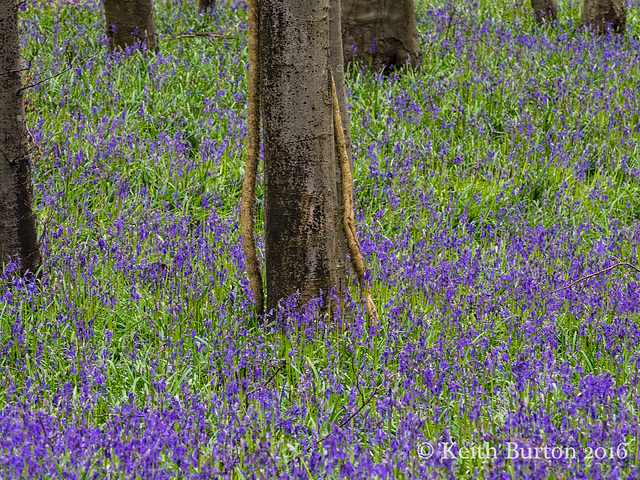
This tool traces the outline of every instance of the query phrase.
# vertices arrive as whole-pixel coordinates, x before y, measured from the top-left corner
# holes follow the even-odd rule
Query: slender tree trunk
[[[141,43],[146,44],[148,50],[158,53],[159,49],[155,13],[153,0],[103,0],[105,13],[107,35],[111,49],[124,48]]]
[[[298,292],[302,303],[329,291],[339,283],[340,272],[336,254],[337,231],[336,218],[339,207],[336,189],[336,167],[333,125],[329,51],[329,0],[261,0],[260,23],[261,81],[264,141],[265,223],[267,310],[276,307],[279,300]]]
[[[414,0],[342,0],[342,11],[343,45],[345,61],[361,60],[375,70],[400,68],[410,61],[413,66],[420,62],[420,55]]]
[[[626,5],[625,0],[584,0],[582,19],[583,26],[587,26],[597,31],[598,33],[603,34],[610,30],[616,33],[624,33],[626,25]]]
[[[41,258],[37,240],[36,221],[33,205],[33,189],[24,104],[21,75],[22,65],[20,51],[18,12],[19,0],[0,0],[0,268],[11,259],[20,257],[22,273],[28,271],[35,273],[40,264]]]
[[[557,0],[531,0],[532,9],[533,9],[536,21],[538,25],[548,25],[557,23],[558,15],[558,9]]]
[[[199,10],[200,12],[204,12],[208,10],[213,10],[213,9],[215,5],[215,0],[199,0],[198,7],[199,5]]]

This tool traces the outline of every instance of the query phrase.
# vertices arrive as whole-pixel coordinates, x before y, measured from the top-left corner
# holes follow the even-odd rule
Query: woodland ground
[[[134,51],[114,56],[105,49],[100,3],[26,1],[23,5],[23,51],[28,64],[28,124],[32,133],[36,202],[45,264],[42,285],[22,284],[0,291],[0,469],[3,478],[412,478],[563,479],[638,478],[640,334],[639,322],[640,160],[640,20],[636,3],[630,6],[627,36],[595,38],[577,28],[581,6],[560,1],[562,25],[556,30],[537,30],[527,8],[498,2],[418,4],[418,19],[425,62],[422,70],[386,78],[354,68],[347,75],[354,145],[357,224],[382,322],[368,330],[354,284],[351,314],[340,328],[311,311],[300,315],[285,305],[269,325],[256,325],[240,246],[238,220],[244,153],[247,63],[246,14],[242,3],[222,1],[212,19],[198,15],[192,2],[162,1],[156,5],[162,53],[146,58]],[[204,30],[219,37],[179,37]]]

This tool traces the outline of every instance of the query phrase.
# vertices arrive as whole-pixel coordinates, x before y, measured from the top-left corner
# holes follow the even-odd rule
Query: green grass
[[[526,9],[481,0],[478,17],[505,21],[509,34],[544,35],[551,46],[568,45],[548,52],[501,40],[494,29],[478,35],[465,7],[460,7],[461,22],[447,33],[449,40],[468,38],[460,53],[452,50],[426,19],[427,3],[419,5],[424,68],[386,79],[353,67],[348,69],[359,231],[373,247],[367,259],[373,274],[373,290],[383,320],[377,330],[341,335],[339,329],[321,328],[316,335],[260,327],[243,301],[249,292],[240,258],[237,222],[243,163],[247,50],[238,24],[246,15],[223,2],[220,14],[229,38],[170,40],[178,32],[220,29],[195,13],[195,5],[157,4],[162,59],[135,54],[114,62],[99,43],[99,10],[52,5],[27,11],[22,18],[38,20],[35,29],[49,40],[43,43],[25,31],[24,58],[33,59],[35,80],[64,70],[70,63],[84,66],[80,76],[72,69],[28,91],[29,127],[40,136],[42,156],[35,155],[36,202],[45,248],[47,281],[41,293],[16,292],[16,300],[0,305],[0,327],[5,355],[1,358],[0,405],[5,408],[19,400],[66,423],[108,428],[115,410],[129,404],[163,411],[168,400],[221,398],[221,411],[205,413],[211,444],[202,447],[202,464],[212,459],[216,435],[233,411],[247,422],[246,437],[227,451],[235,458],[229,476],[246,478],[267,438],[280,470],[294,457],[308,463],[309,449],[299,440],[313,432],[321,439],[364,403],[370,415],[346,425],[357,433],[346,450],[355,464],[354,443],[370,451],[374,462],[384,462],[405,422],[422,421],[421,438],[434,441],[447,432],[461,444],[478,442],[484,432],[504,441],[508,411],[545,409],[555,426],[567,419],[585,447],[591,440],[589,428],[605,419],[619,428],[637,422],[637,347],[625,338],[607,338],[623,350],[615,354],[608,344],[605,327],[626,320],[628,334],[637,328],[637,309],[622,320],[615,303],[628,285],[635,286],[635,273],[618,269],[583,290],[583,308],[551,292],[579,276],[578,259],[592,272],[611,254],[638,265],[635,240],[640,212],[637,153],[639,108],[626,93],[637,90],[640,64],[630,49],[632,34],[619,48],[627,62],[616,67],[601,58],[606,47],[597,40],[580,52],[586,34],[565,26],[561,32],[536,30]],[[575,398],[557,386],[579,386],[578,365],[586,375],[612,374],[616,387],[627,386],[631,395],[596,405],[594,418],[585,410],[569,414],[563,404]],[[450,290],[432,282],[422,287],[412,278],[411,265],[442,267],[441,275],[465,277],[464,256],[477,254],[481,265],[478,281],[458,281]],[[524,355],[540,361],[552,341],[555,362],[519,392],[512,364]],[[284,418],[296,406],[303,412],[294,421],[303,433],[286,433],[270,416],[274,408],[251,393],[267,383]],[[557,248],[530,245],[519,257],[510,246],[526,240],[535,227],[557,231]],[[491,464],[473,458],[455,463],[455,478],[473,478]],[[627,476],[637,464],[638,433],[628,429],[622,434],[635,458],[622,468]],[[158,284],[141,274],[152,263],[163,263],[170,274]],[[414,443],[410,465],[390,469],[396,477],[411,477],[421,462]],[[512,316],[475,307],[485,293]],[[542,288],[529,298],[519,282],[536,277]],[[562,3],[560,16],[578,21],[579,7]],[[164,468],[181,471],[171,452],[165,451]],[[439,391],[427,382],[427,373],[447,380]],[[449,247],[436,241],[444,230],[459,243]],[[568,70],[576,51],[583,55],[582,69]],[[258,232],[261,236],[263,190],[259,187]],[[566,362],[574,374],[563,381],[558,366]],[[581,130],[581,140],[565,143],[563,135]],[[637,8],[628,15],[633,33],[638,28]],[[521,326],[540,319],[536,336]],[[401,241],[428,245],[417,254]],[[607,95],[597,96],[602,78],[607,78]],[[555,82],[566,80],[570,87],[560,95]],[[477,398],[483,403],[475,419],[470,414]],[[385,441],[374,439],[378,427],[389,437]],[[525,122],[533,128],[528,134],[515,128]],[[567,469],[548,478],[572,478]],[[220,149],[221,155],[204,155],[205,148]],[[504,278],[512,271],[521,272],[512,283]],[[542,341],[538,336],[554,331],[555,338]],[[525,439],[538,433],[513,430]],[[86,475],[96,472],[98,453]],[[602,104],[597,116],[587,112]],[[122,468],[116,456],[110,467]],[[489,367],[489,358],[504,357]],[[421,203],[418,192],[431,199]]]

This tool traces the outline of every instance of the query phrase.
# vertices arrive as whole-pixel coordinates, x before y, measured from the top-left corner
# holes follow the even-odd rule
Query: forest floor
[[[631,4],[627,36],[596,38],[577,28],[581,6],[560,1],[562,24],[556,29],[537,29],[527,8],[493,2],[417,5],[424,62],[422,69],[385,77],[353,67],[346,73],[355,161],[356,221],[381,322],[369,329],[354,280],[350,314],[334,322],[320,316],[316,307],[300,314],[285,304],[269,325],[257,325],[240,244],[238,222],[246,133],[246,12],[242,3],[221,1],[213,17],[199,16],[194,3],[162,0],[156,5],[162,52],[156,56],[107,53],[100,3],[26,1],[22,17],[23,52],[29,69],[28,122],[32,137],[36,200],[44,261],[41,286],[25,283],[0,291],[0,471],[3,478],[388,478],[587,479],[639,478],[640,344],[640,52],[638,7]],[[258,225],[262,222],[263,190],[258,188]],[[193,32],[212,32],[212,37],[183,37]]]

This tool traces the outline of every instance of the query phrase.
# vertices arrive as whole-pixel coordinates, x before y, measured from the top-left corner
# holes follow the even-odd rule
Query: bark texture
[[[341,8],[341,0],[329,0],[329,39],[330,49],[329,54],[332,73],[339,107],[340,115],[343,120],[342,127],[344,142],[350,168],[353,169],[353,162],[350,131],[350,118],[346,94],[344,70],[344,59],[342,43]],[[348,244],[345,232],[344,220],[341,209],[337,207],[335,222],[336,234],[335,253],[338,276],[337,291],[342,292],[346,291],[347,285],[346,273]],[[336,125],[334,121],[334,130],[336,150],[336,194],[339,201],[343,197],[342,172],[340,161],[340,152],[338,148]],[[353,184],[349,190],[353,193]]]
[[[26,122],[22,84],[18,15],[19,0],[0,0],[0,268],[10,259],[20,258],[22,273],[28,271],[35,273],[39,266],[41,259],[37,240],[36,221],[33,205],[33,191]]]
[[[350,130],[350,116],[347,102],[344,71],[344,59],[342,37],[342,22],[341,17],[342,13],[341,0],[330,0],[329,24],[330,60],[339,103],[341,117],[343,122],[343,130],[345,138],[346,149],[350,160],[351,167],[353,167],[352,152]]]
[[[148,50],[158,53],[159,49],[155,10],[153,0],[103,0],[105,13],[107,35],[111,49],[124,48],[141,43],[146,44]]]
[[[557,0],[531,0],[531,5],[534,12],[535,18],[538,25],[548,25],[557,23],[558,15],[558,9]]]
[[[345,61],[349,62],[359,59],[376,70],[384,69],[388,70],[403,67],[409,60],[412,65],[418,64],[420,60],[420,55],[414,0],[342,0],[342,9],[343,45]]]
[[[338,201],[336,189],[336,164],[333,128],[329,51],[329,0],[261,0],[260,9],[261,84],[264,142],[265,216],[265,242],[267,305],[269,310],[277,306],[278,301],[295,293],[300,293],[299,301],[303,303],[319,295],[320,291],[327,293],[339,283],[339,267],[336,256]]]
[[[626,25],[626,5],[625,0],[584,0],[582,19],[582,24],[595,30],[600,34],[604,34],[610,31],[617,33],[624,33]]]
[[[199,0],[198,5],[198,6],[200,12],[204,12],[208,10],[212,10],[215,6],[215,0]]]

